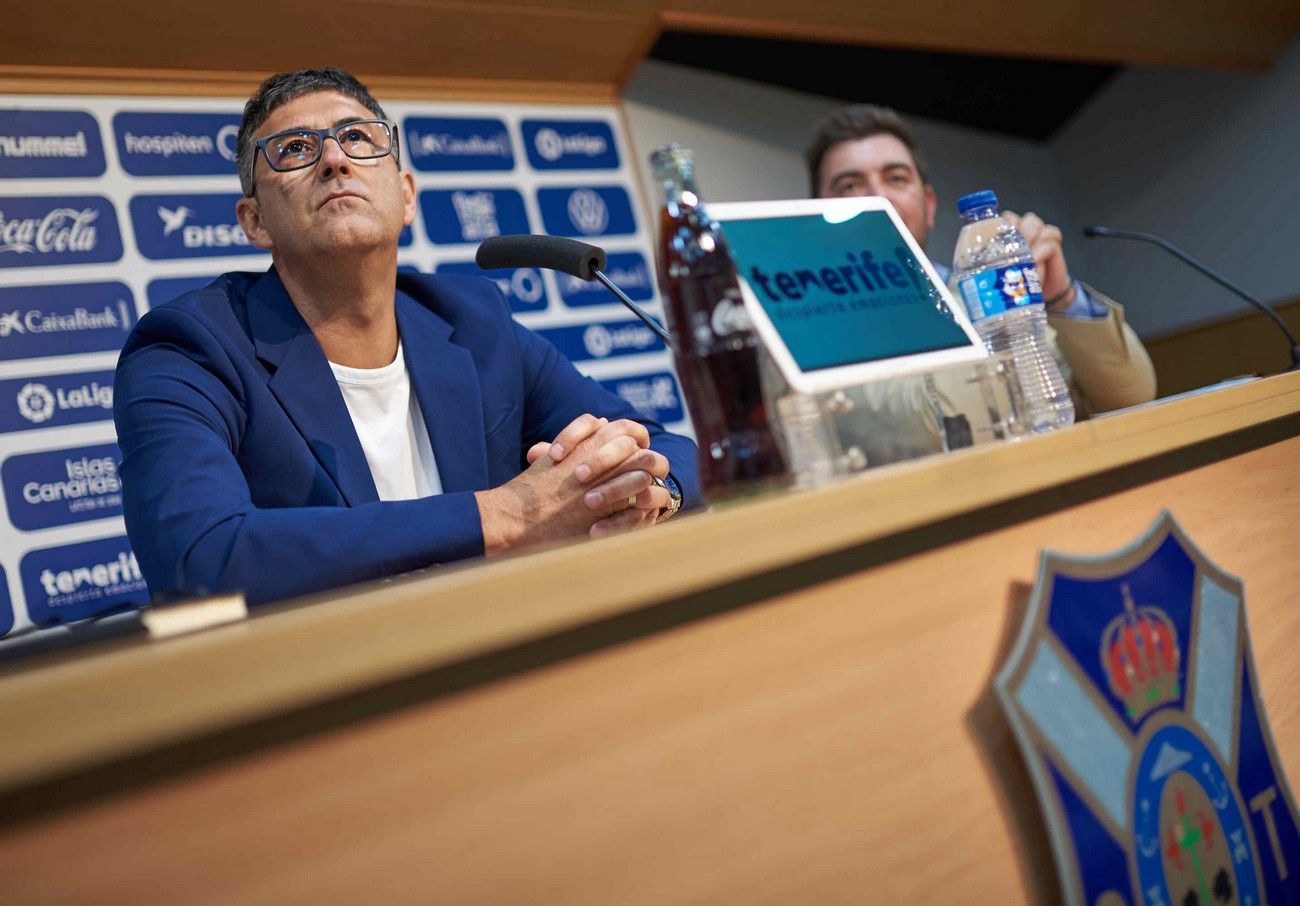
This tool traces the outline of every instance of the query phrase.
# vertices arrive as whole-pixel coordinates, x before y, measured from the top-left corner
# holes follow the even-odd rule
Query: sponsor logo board
[[[514,155],[505,122],[497,118],[409,117],[405,121],[405,147],[410,163],[416,170],[430,172],[477,171],[508,171],[514,169]]]
[[[19,569],[29,616],[36,625],[53,625],[87,618],[140,605],[148,600],[148,591],[126,535],[31,551],[22,558]]]
[[[98,371],[22,378],[0,381],[0,433],[112,419],[113,371]]]
[[[526,151],[530,165],[537,170],[614,169],[619,168],[619,157],[612,129],[608,123],[600,120],[539,120],[525,119],[521,124]]]
[[[0,565],[0,637],[6,634],[12,629],[14,622],[14,613],[8,585],[8,580],[4,569]]]
[[[8,360],[118,350],[136,319],[132,292],[126,285],[118,282],[34,286],[0,287],[0,360]]]
[[[597,360],[662,350],[664,346],[658,336],[639,320],[621,320],[538,329],[538,333],[550,341],[572,361]]]
[[[81,111],[66,111],[10,109],[0,111],[0,178],[72,178],[101,176],[105,171],[105,160],[98,123],[91,114]]]
[[[543,187],[536,192],[546,232],[558,236],[579,237],[630,234],[636,231],[636,223],[629,197],[625,189],[619,186]]]
[[[429,239],[436,244],[477,243],[491,236],[530,233],[530,228],[523,198],[517,190],[510,188],[465,188],[426,190],[420,193],[420,205]]]
[[[506,298],[514,313],[544,311],[548,303],[545,287],[540,270],[533,268],[511,268],[487,270],[481,269],[473,262],[443,262],[437,266],[437,273],[457,273],[481,276],[493,281]]]
[[[121,455],[116,445],[111,443],[10,456],[0,467],[0,477],[11,523],[20,530],[29,531],[120,515],[122,511],[121,488],[116,467]]]
[[[235,204],[241,196],[237,193],[214,194],[152,195],[137,195],[130,200],[129,209],[138,247],[145,257],[158,260],[213,256],[266,254],[251,244],[235,216]]]
[[[115,211],[111,202],[103,196],[0,196],[0,267],[25,267],[110,262],[122,258],[122,245]]]
[[[152,280],[147,284],[146,291],[148,305],[152,309],[171,301],[188,292],[202,288],[217,278],[217,273],[206,276],[158,278]]]
[[[602,380],[601,384],[638,410],[644,416],[664,424],[674,423],[684,419],[683,404],[676,380],[672,373],[664,371],[652,373]]]
[[[113,116],[113,126],[119,158],[124,171],[134,176],[236,175],[236,142],[241,117],[238,113],[199,113],[124,111]]]
[[[643,255],[637,252],[609,253],[603,273],[634,301],[645,302],[654,299],[654,279]],[[581,307],[613,303],[618,305],[618,300],[598,281],[586,281],[572,275],[556,271],[555,276],[560,294],[565,304],[571,307]]]

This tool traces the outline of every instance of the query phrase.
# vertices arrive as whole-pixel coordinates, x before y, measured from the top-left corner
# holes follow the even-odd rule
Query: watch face
[[[673,476],[670,474],[663,479],[664,485],[669,491],[674,501],[680,501],[682,495],[680,487]]]

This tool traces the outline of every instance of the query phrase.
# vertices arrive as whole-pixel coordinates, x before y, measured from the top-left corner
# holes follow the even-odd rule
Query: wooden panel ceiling
[[[1198,0],[1145,4],[1124,0],[1002,0],[995,13],[989,4],[959,4],[946,0],[836,0],[811,4],[794,0],[319,0],[176,0],[170,3],[139,0],[46,0],[9,6],[0,35],[0,91],[246,92],[262,74],[301,66],[335,64],[361,74],[392,97],[408,93],[513,97],[609,97],[622,85],[664,28],[721,33],[781,36],[837,42],[1109,62],[1261,67],[1271,64],[1300,29],[1300,5],[1290,0]]]

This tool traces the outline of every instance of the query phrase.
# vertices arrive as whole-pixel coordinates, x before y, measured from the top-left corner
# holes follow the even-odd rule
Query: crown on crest
[[[1179,681],[1180,656],[1175,625],[1165,612],[1154,606],[1135,606],[1126,582],[1122,587],[1125,610],[1108,624],[1101,638],[1100,659],[1112,693],[1123,702],[1130,721],[1137,722],[1150,711],[1179,697],[1181,691]]]

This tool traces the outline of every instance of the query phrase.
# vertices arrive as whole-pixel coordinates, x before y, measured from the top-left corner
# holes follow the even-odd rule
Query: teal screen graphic
[[[808,372],[972,345],[885,212],[865,211],[834,224],[819,214],[724,222],[723,228],[737,265],[802,371]]]

